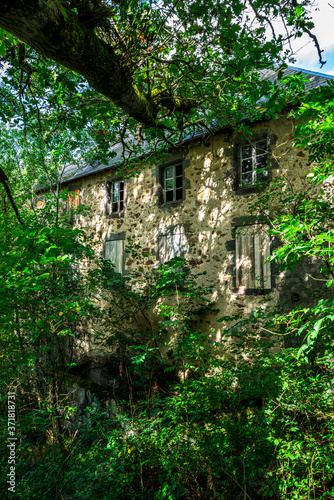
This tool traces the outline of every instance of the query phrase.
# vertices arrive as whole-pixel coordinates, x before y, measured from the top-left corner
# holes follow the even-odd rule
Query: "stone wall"
[[[103,243],[112,234],[124,233],[125,238],[130,238],[142,247],[146,269],[159,267],[157,244],[158,235],[164,228],[182,224],[186,228],[189,252],[186,256],[194,270],[207,273],[202,279],[203,283],[216,283],[211,299],[219,311],[202,319],[205,327],[212,329],[219,340],[221,323],[215,323],[219,317],[230,315],[242,315],[251,311],[260,304],[276,303],[283,295],[289,303],[305,298],[305,292],[309,285],[307,273],[279,273],[277,267],[271,266],[272,292],[264,297],[269,299],[263,303],[264,295],[241,293],[236,290],[235,273],[235,228],[246,216],[253,215],[250,208],[260,194],[257,189],[239,190],[236,185],[237,168],[236,159],[236,149],[240,138],[230,130],[215,135],[205,144],[199,140],[180,148],[178,153],[183,155],[185,198],[174,204],[160,204],[159,166],[148,164],[139,176],[126,180],[126,202],[123,216],[111,217],[105,214],[106,196],[106,181],[114,179],[111,169],[81,179],[69,184],[69,188],[81,188],[81,203],[91,207],[91,215],[79,217],[78,224],[87,228],[92,236],[101,242],[98,251],[103,255]],[[253,124],[253,137],[269,137],[272,158],[269,184],[278,176],[284,175],[296,190],[302,190],[310,166],[304,153],[292,148],[294,126],[291,121],[284,117],[280,119]],[[126,257],[125,270],[135,270],[136,262]]]

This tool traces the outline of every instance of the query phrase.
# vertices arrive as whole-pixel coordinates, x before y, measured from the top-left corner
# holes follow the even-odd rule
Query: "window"
[[[105,241],[105,259],[110,260],[114,268],[115,272],[122,274],[124,274],[124,235],[119,234],[109,236],[109,240]]]
[[[36,206],[35,204],[36,209],[41,209],[45,208],[45,199],[40,199],[36,201]]]
[[[66,204],[66,213],[68,213],[70,218],[71,222],[74,222],[74,213],[76,209],[80,206],[80,189],[70,191],[67,195]]]
[[[263,225],[256,225],[254,226],[241,226],[236,229],[236,286],[238,290],[257,289],[271,289],[271,284],[270,263],[266,262],[270,254],[270,239]]]
[[[159,259],[161,262],[165,262],[175,257],[184,257],[185,254],[188,253],[189,249],[187,242],[186,234],[186,230],[184,226],[178,225],[161,230],[159,237],[158,243]]]
[[[268,144],[267,139],[250,144],[242,145],[240,147],[240,177],[239,175],[240,183],[239,181],[240,187],[244,187],[253,186],[265,182],[268,178]]]
[[[77,208],[80,204],[80,189],[77,189],[72,191],[67,194],[67,211],[69,211]]]
[[[107,182],[107,198],[106,211],[106,215],[115,214],[123,212],[124,208],[125,196],[125,181],[116,181],[114,182]]]
[[[164,203],[173,202],[183,199],[183,170],[182,163],[175,165],[164,167],[162,172],[163,178],[162,177],[163,193],[163,199]]]

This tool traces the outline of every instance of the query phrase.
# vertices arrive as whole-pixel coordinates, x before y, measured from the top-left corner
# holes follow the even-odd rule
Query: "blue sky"
[[[312,17],[315,24],[314,34],[317,36],[321,48],[324,49],[323,55],[323,59],[327,61],[325,65],[321,68],[319,63],[318,56],[314,43],[307,35],[294,42],[293,47],[296,52],[296,61],[295,65],[301,68],[328,74],[334,75],[334,0],[317,0],[314,4],[312,11]]]

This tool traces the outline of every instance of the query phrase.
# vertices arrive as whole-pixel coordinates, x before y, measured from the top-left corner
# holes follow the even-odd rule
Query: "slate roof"
[[[98,162],[81,167],[74,165],[67,167],[64,173],[62,183],[66,183],[107,170],[116,165],[121,163],[123,159],[122,154],[122,144],[117,144],[110,150],[115,152],[116,154],[108,163],[108,165]],[[306,75],[309,81],[305,85],[306,92],[309,92],[311,89],[319,87],[326,84],[330,79],[334,79],[334,76],[307,70],[297,67],[288,66],[284,72],[284,77],[292,75],[296,75],[302,73]],[[189,141],[203,136],[203,131],[199,131],[186,137],[181,141],[175,144],[175,148]],[[263,72],[265,78],[273,80],[277,79],[277,74],[268,70],[268,72]],[[213,124],[211,128],[213,132],[220,131],[223,127]],[[204,133],[205,136],[208,133]]]
[[[313,89],[313,88],[317,88],[328,83],[328,80],[334,79],[334,75],[328,75],[323,73],[317,72],[312,71],[297,67],[293,66],[288,66],[284,71],[284,77],[295,75],[302,73],[307,77],[309,81],[305,85],[305,89],[306,93]],[[275,72],[273,75],[272,71],[264,72],[264,74],[273,81],[276,77],[277,79]]]
[[[110,149],[110,152],[114,152],[117,154],[109,161],[107,166],[104,163],[96,162],[92,164],[88,164],[83,167],[78,167],[78,165],[71,165],[66,168],[64,173],[62,177],[62,182],[65,183],[84,177],[90,175],[97,173],[97,172],[110,169],[110,168],[123,160],[122,154],[123,148],[121,142]]]

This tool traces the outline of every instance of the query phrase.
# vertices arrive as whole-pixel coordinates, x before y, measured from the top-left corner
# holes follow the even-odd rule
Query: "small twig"
[[[309,274],[307,272],[306,275],[310,277],[312,279],[318,281],[328,282],[328,280],[326,279],[315,278]]]
[[[283,336],[288,335],[291,333],[289,332],[285,333],[281,334],[281,333],[274,332],[263,327],[259,327],[261,328],[261,330],[267,331],[267,332],[272,334],[275,335]]]
[[[314,42],[318,55],[321,69],[326,62],[322,58],[322,54],[323,50],[320,49],[320,46],[317,38],[308,28],[304,27],[304,30]],[[298,0],[292,0],[292,4],[295,8],[299,6],[300,6],[297,1]]]
[[[276,36],[275,31],[271,22],[269,18],[266,16],[259,14],[259,13],[256,9],[252,1],[253,0],[248,0],[251,7],[254,12],[257,19],[264,21],[266,21],[269,25],[272,31],[273,39],[276,40]]]

